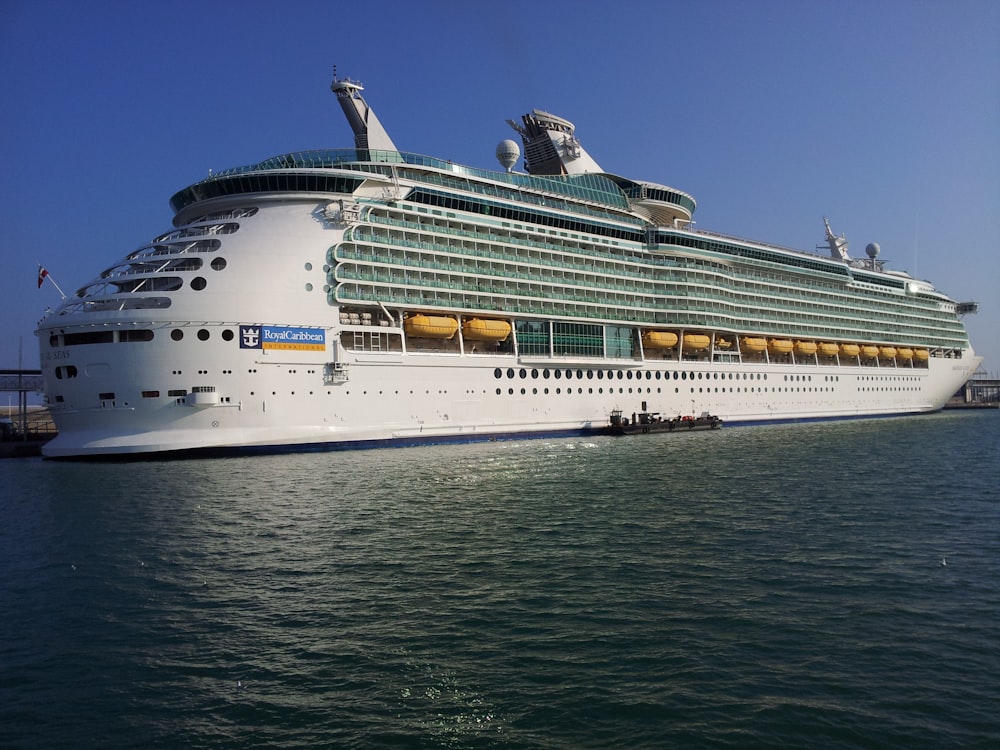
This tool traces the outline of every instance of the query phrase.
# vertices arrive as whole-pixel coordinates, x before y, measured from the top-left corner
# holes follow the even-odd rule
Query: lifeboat
[[[916,360],[923,361],[927,361],[929,358],[929,351],[926,349],[915,349],[913,353]]]
[[[683,338],[683,345],[685,350],[703,350],[709,348],[711,341],[710,337],[708,335],[700,334],[685,334]]]
[[[470,341],[490,341],[495,342],[504,340],[510,335],[511,327],[508,321],[472,318],[464,321],[462,331],[464,339]]]
[[[714,346],[718,349],[729,349],[732,347],[732,343],[730,340],[722,338],[717,338]]]
[[[817,344],[813,341],[795,341],[795,353],[800,355],[811,356],[815,354],[817,350]]]
[[[820,342],[818,345],[818,353],[823,356],[830,357],[837,355],[841,348],[836,343],[826,342]]]
[[[767,346],[767,342],[765,338],[751,337],[744,337],[741,342],[743,351],[749,353],[760,353],[766,350]]]
[[[840,353],[842,356],[854,358],[859,356],[860,352],[860,348],[859,345],[851,343],[844,343],[840,345]]]
[[[914,352],[912,348],[906,347],[900,347],[897,352],[897,357],[906,360],[911,360],[914,356]]]
[[[407,318],[404,322],[404,331],[409,336],[420,338],[449,339],[453,338],[458,329],[458,323],[455,318],[444,316],[432,316],[421,314],[415,314]]]
[[[768,350],[773,354],[786,354],[791,353],[794,347],[792,340],[782,339],[771,339],[768,343]]]
[[[679,340],[676,333],[669,331],[662,331],[650,330],[644,332],[642,336],[642,344],[645,349],[669,349],[675,347]]]
[[[879,353],[879,347],[875,346],[867,345],[862,347],[861,348],[861,355],[869,359],[873,359],[877,357]]]
[[[879,354],[883,357],[889,359],[895,358],[897,351],[896,347],[890,346],[882,346],[879,350]]]

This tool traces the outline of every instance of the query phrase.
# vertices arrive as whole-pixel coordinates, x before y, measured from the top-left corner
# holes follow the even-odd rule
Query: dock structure
[[[0,456],[37,454],[37,450],[40,444],[52,438],[57,433],[46,408],[39,413],[33,408],[29,409],[28,400],[32,393],[43,393],[44,386],[41,370],[17,369],[0,369],[0,391],[17,394],[17,403],[16,412],[12,406],[7,409],[6,418],[0,422],[0,442],[10,450],[0,450]]]
[[[977,371],[963,386],[955,396],[948,404],[946,408],[1000,408],[1000,375],[994,373],[990,374],[983,371]]]

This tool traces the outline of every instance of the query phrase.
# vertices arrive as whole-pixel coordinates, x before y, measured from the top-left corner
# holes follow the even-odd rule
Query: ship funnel
[[[536,175],[570,175],[590,173],[603,173],[602,169],[584,149],[575,135],[575,126],[567,120],[537,109],[521,117],[523,125],[511,120],[507,121],[510,126],[521,135],[524,146],[525,168],[528,173]]]

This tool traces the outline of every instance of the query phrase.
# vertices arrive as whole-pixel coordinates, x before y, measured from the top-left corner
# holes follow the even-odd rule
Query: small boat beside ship
[[[631,419],[624,416],[621,410],[614,410],[610,417],[609,432],[613,435],[621,435],[642,434],[678,431],[682,432],[700,430],[713,430],[722,426],[723,421],[718,417],[705,412],[696,417],[690,415],[678,416],[674,418],[662,418],[660,414],[655,412],[632,413]]]

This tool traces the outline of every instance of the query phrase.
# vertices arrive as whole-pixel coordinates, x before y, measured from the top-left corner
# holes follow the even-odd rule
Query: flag
[[[40,266],[39,267],[37,282],[38,288],[42,286],[45,278],[50,274],[44,267]]]

